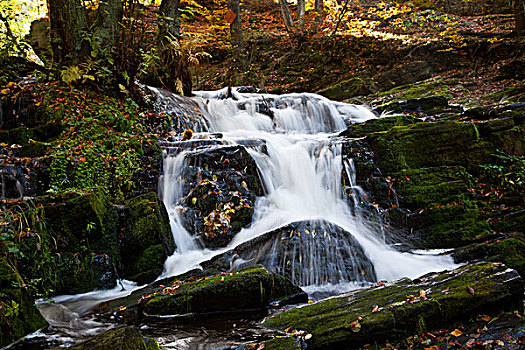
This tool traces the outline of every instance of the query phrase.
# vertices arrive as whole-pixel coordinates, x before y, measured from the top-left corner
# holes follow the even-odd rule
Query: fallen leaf
[[[460,329],[455,329],[454,331],[450,332],[450,334],[456,337],[458,337],[462,335],[463,334],[462,331],[458,330]]]
[[[466,287],[466,289],[471,295],[475,295],[475,292],[473,288],[471,287]]]
[[[493,318],[489,315],[478,315],[477,319],[481,321],[487,322],[491,320]]]
[[[376,304],[373,308],[372,313],[375,313],[379,311],[379,306],[377,305]]]
[[[312,334],[307,334],[304,339],[307,340],[311,339],[312,338]]]

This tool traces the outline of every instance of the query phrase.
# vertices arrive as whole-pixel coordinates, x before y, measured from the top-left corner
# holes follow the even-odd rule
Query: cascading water
[[[370,281],[376,278],[389,280],[405,276],[411,277],[453,266],[450,257],[423,256],[397,252],[385,244],[381,232],[364,220],[365,216],[356,214],[356,210],[363,198],[363,192],[356,184],[354,167],[351,160],[342,162],[341,145],[337,133],[347,128],[345,121],[359,122],[376,117],[364,107],[334,102],[314,94],[292,94],[280,96],[221,92],[198,92],[191,102],[198,105],[205,122],[199,121],[198,126],[208,125],[207,133],[221,133],[223,137],[219,145],[208,142],[204,147],[221,147],[225,144],[245,144],[247,140],[261,140],[266,147],[246,147],[255,161],[266,192],[265,196],[258,198],[251,226],[238,233],[226,248],[212,251],[200,248],[181,223],[180,204],[184,196],[184,158],[186,153],[195,151],[193,145],[185,150],[173,152],[173,148],[166,148],[164,154],[164,174],[161,180],[162,196],[170,214],[174,236],[178,246],[175,254],[166,261],[163,277],[186,271],[209,259],[293,222],[316,222],[316,231],[325,233],[316,237],[317,241],[298,241],[304,251],[291,261],[283,258],[258,259],[272,269],[283,271],[292,263],[291,278],[301,285]],[[341,257],[341,249],[349,251],[356,246],[364,251],[364,260],[369,261],[373,268],[353,268],[348,264],[354,260]],[[353,197],[352,207],[344,200],[341,179],[343,168],[347,175]],[[262,253],[272,256],[283,247],[274,245]],[[346,233],[338,236],[326,233],[334,230],[334,224]],[[208,134],[204,132],[194,137],[206,139]],[[177,149],[183,148],[183,142],[191,143],[196,141],[178,142]],[[376,272],[365,275],[365,269]],[[332,278],[325,278],[328,270]],[[358,255],[352,251],[348,256]]]

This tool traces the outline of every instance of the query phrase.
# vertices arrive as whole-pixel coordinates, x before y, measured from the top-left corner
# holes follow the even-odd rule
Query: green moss
[[[22,337],[41,328],[47,327],[47,323],[35,306],[34,302],[30,295],[28,288],[18,287],[13,286],[22,284],[22,279],[16,270],[15,270],[7,262],[6,258],[0,258],[0,323],[1,327],[0,338],[0,347],[8,345]]]
[[[73,350],[111,350],[115,349],[126,350],[159,350],[161,348],[155,340],[151,339],[144,340],[138,329],[134,326],[119,326],[119,327],[112,329],[84,341],[73,345],[70,349]]]
[[[123,233],[122,246],[122,258],[123,270],[122,274],[124,278],[140,279],[142,283],[152,282],[162,271],[163,264],[167,257],[173,253],[175,248],[168,215],[164,206],[160,201],[156,193],[151,192],[141,196],[136,197],[125,202],[127,208],[125,228]]]
[[[294,338],[288,337],[283,337],[281,338],[277,338],[267,341],[264,342],[265,347],[263,348],[266,350],[282,350],[297,349],[301,349],[301,347]]]
[[[411,334],[443,326],[448,322],[459,320],[463,317],[469,317],[480,310],[488,310],[494,307],[504,309],[521,308],[521,294],[523,290],[523,282],[514,271],[507,271],[505,266],[498,267],[491,263],[484,263],[464,266],[454,271],[426,276],[416,283],[406,279],[379,287],[369,288],[351,292],[343,296],[329,299],[298,308],[294,308],[270,317],[264,322],[265,326],[282,330],[289,328],[303,330],[313,335],[307,346],[315,349],[334,348],[358,348],[364,344],[389,339],[404,337]],[[420,296],[421,291],[425,291],[426,300]],[[373,312],[375,304],[380,308],[377,312]],[[466,287],[470,287],[475,292],[471,294]]]
[[[418,119],[410,116],[402,115],[397,115],[395,116],[383,117],[375,119],[371,119],[363,123],[352,124],[348,126],[348,130],[344,132],[344,136],[357,137],[362,137],[370,133],[385,131],[390,129],[395,126],[404,126],[413,124],[418,122]]]
[[[294,294],[301,293],[300,289],[294,286],[287,280],[270,272],[260,265],[256,265],[240,270],[236,273],[210,277],[203,280],[181,284],[179,288],[173,293],[156,295],[144,301],[144,310],[147,314],[160,315],[185,314],[195,312],[229,311],[234,310],[253,309],[265,307],[271,301],[286,297],[286,292],[293,290]]]
[[[435,167],[445,165],[455,165],[464,166],[467,170],[476,169],[484,162],[490,153],[490,145],[478,140],[478,131],[474,123],[461,123],[449,121],[437,123],[418,123],[413,125],[394,127],[387,132],[370,134],[368,137],[371,147],[380,166],[387,172],[396,172],[411,168]]]
[[[486,242],[472,244],[466,247],[456,250],[453,255],[456,262],[463,262],[481,259],[488,260],[494,262],[502,262],[511,268],[515,269],[523,278],[525,275],[525,237],[521,233],[507,237],[500,237],[497,239]]]
[[[402,201],[404,207],[413,210],[422,208],[424,209],[451,203],[458,203],[465,199],[468,189],[467,179],[468,175],[463,167],[459,166],[444,166],[440,167],[416,169],[410,169],[392,174],[395,188]]]
[[[370,79],[358,77],[354,77],[349,79],[342,81],[332,86],[322,90],[317,93],[321,95],[333,100],[341,101],[342,100],[357,96],[367,95],[374,91],[377,91],[377,89],[373,82]]]

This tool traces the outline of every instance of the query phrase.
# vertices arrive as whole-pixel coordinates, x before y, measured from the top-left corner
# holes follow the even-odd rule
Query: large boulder
[[[175,248],[168,215],[164,205],[159,199],[156,193],[152,192],[128,200],[119,208],[120,214],[120,234],[119,247],[121,259],[121,277],[135,281],[141,284],[152,282],[161,274],[165,260],[174,252]]]
[[[308,347],[313,349],[362,348],[363,345],[388,340],[393,340],[440,327],[477,313],[504,310],[523,310],[522,300],[524,284],[522,279],[517,272],[500,263],[479,263],[463,266],[455,270],[429,274],[414,280],[404,279],[389,283],[380,283],[374,286],[285,311],[272,316],[263,323],[264,326],[281,330],[290,329],[302,330],[311,335],[307,341]]]
[[[3,256],[0,260],[0,326],[0,347],[7,346],[20,338],[41,328],[47,327],[47,323],[40,313],[35,305],[28,286],[21,286],[23,283],[23,279],[8,261]]]
[[[351,233],[334,224],[323,221],[302,221],[292,223],[267,233],[240,245],[233,249],[222,254],[203,264],[204,267],[209,267],[234,270],[238,268],[255,264],[261,264],[270,270],[290,278],[292,282],[301,285],[322,284],[344,280],[360,282],[375,281],[376,277],[374,267],[361,246]]]
[[[270,302],[307,302],[307,295],[300,288],[296,286],[288,279],[269,271],[261,265],[255,265],[230,273],[223,273],[211,270],[203,271],[198,270],[152,283],[147,287],[134,292],[130,296],[109,302],[98,308],[102,311],[109,312],[118,310],[119,315],[128,320],[135,320],[146,315],[172,315],[193,313],[226,312],[240,310],[266,308]]]

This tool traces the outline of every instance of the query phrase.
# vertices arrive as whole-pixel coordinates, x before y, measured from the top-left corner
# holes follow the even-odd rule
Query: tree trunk
[[[83,7],[79,0],[47,0],[48,5],[51,31],[51,43],[55,62],[62,64],[71,61],[75,62],[81,57],[89,54],[89,43],[84,40],[84,36],[88,29]]]
[[[100,45],[100,48],[113,48],[119,39],[120,28],[119,24],[122,20],[123,12],[123,5],[121,0],[108,0],[104,1],[101,1],[99,7],[95,24],[95,35]]]
[[[305,0],[297,0],[298,5],[297,10],[297,19],[299,20],[303,19],[302,18],[305,14]]]
[[[520,36],[524,34],[525,32],[525,2],[522,0],[513,0],[512,4],[515,21],[515,29],[516,35]]]
[[[321,11],[322,13],[323,7],[323,0],[315,0],[314,8],[316,12],[320,13]]]
[[[243,42],[242,29],[241,21],[240,4],[240,0],[228,0],[228,6],[231,11],[236,15],[233,21],[230,25],[230,29],[231,37],[233,43],[238,46],[242,46]]]
[[[287,31],[292,32],[293,30],[293,25],[294,27],[293,21],[290,10],[288,5],[287,0],[279,0],[281,12],[283,18],[284,24],[287,30]]]
[[[162,0],[159,10],[160,17],[158,26],[159,26],[159,37],[160,42],[166,42],[167,38],[171,37],[180,38],[180,25],[179,10],[180,0]]]

